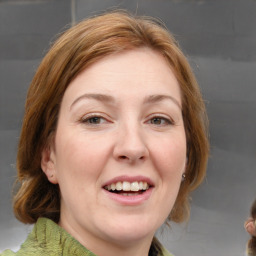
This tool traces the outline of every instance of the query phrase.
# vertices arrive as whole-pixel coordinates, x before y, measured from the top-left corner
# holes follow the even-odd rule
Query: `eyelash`
[[[80,121],[81,123],[89,125],[98,125],[102,124],[102,122],[98,123],[96,123],[90,122],[94,119],[95,121],[95,119],[100,120],[104,120],[104,122],[108,122],[106,121],[108,120],[100,115],[96,114],[92,114],[88,115],[86,117],[82,117]]]
[[[163,126],[174,125],[175,123],[173,119],[164,117],[162,116],[155,116],[151,117],[148,121],[149,122],[153,125],[158,126]],[[152,123],[153,120],[157,120],[159,121],[160,119],[160,122],[164,121],[164,124],[160,123],[161,124],[156,124]]]
[[[82,123],[88,125],[95,126],[103,124],[101,123],[109,122],[108,120],[101,115],[99,114],[92,114],[94,113],[87,115],[86,116],[81,118],[80,121]],[[173,119],[161,116],[162,115],[157,115],[149,118],[146,122],[155,126],[165,126],[174,125],[175,123]],[[152,122],[155,120],[160,121],[160,123],[156,124]],[[94,122],[93,121],[93,120],[97,122],[96,123]],[[100,121],[99,123],[96,121]]]

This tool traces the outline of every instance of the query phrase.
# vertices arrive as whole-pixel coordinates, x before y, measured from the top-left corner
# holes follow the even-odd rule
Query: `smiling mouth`
[[[149,189],[151,187],[147,182],[143,181],[127,182],[129,181],[120,181],[118,182],[109,184],[109,185],[104,186],[104,189],[112,193],[119,194],[125,196],[132,196],[139,195],[143,193]]]

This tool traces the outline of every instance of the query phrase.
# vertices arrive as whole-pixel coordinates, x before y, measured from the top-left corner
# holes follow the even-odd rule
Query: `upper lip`
[[[141,175],[137,176],[128,176],[124,175],[122,176],[118,176],[112,179],[111,179],[104,183],[102,187],[104,188],[105,186],[113,184],[113,183],[122,182],[126,181],[131,183],[132,182],[140,181],[147,182],[149,186],[154,186],[154,184],[152,180],[148,177],[142,176]]]

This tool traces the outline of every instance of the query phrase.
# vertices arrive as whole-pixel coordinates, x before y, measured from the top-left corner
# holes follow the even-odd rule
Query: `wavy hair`
[[[89,18],[79,23],[62,34],[52,46],[40,64],[28,90],[22,127],[18,148],[17,159],[18,181],[19,187],[14,198],[14,212],[17,218],[24,223],[35,223],[39,217],[47,217],[58,223],[60,212],[60,193],[58,185],[50,183],[41,169],[41,154],[43,150],[54,136],[58,120],[58,116],[61,102],[66,89],[70,83],[78,74],[89,66],[106,56],[142,47],[147,47],[161,54],[167,60],[179,83],[182,97],[182,109],[187,145],[187,159],[186,178],[182,183],[175,204],[167,220],[181,222],[189,218],[189,195],[202,181],[205,175],[209,150],[207,128],[207,118],[204,103],[197,82],[188,62],[174,38],[162,23],[155,19],[147,17],[138,17],[123,11],[114,11]]]

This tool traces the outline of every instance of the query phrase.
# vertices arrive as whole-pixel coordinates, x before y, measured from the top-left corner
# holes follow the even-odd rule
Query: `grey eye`
[[[165,125],[172,124],[172,122],[166,118],[160,117],[155,117],[151,119],[150,118],[150,123],[154,125]]]

